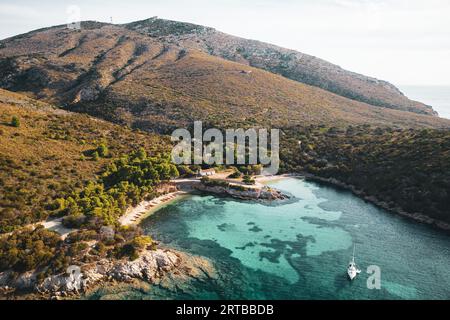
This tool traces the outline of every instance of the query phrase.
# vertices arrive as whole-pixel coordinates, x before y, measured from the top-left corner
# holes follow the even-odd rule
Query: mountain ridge
[[[184,35],[192,44],[191,31],[210,32],[210,28],[189,25],[186,33],[182,26],[152,19],[165,27],[164,31],[152,26],[153,37],[120,25],[83,21],[81,30],[72,30],[62,26],[42,29],[2,41],[0,52],[0,87],[30,95],[35,98],[61,106],[69,110],[83,112],[108,120],[147,130],[166,133],[180,126],[187,126],[195,120],[201,120],[215,126],[239,125],[243,127],[257,124],[282,127],[301,124],[307,125],[320,123],[341,125],[368,124],[386,126],[450,128],[450,122],[434,116],[375,106],[344,97],[318,87],[292,80],[273,72],[207,53],[203,50],[185,44],[187,40],[177,39]],[[157,37],[158,33],[174,37],[173,42]],[[138,21],[132,28],[140,26]]]
[[[187,29],[175,36],[187,36],[198,35],[195,39],[186,38],[176,39],[187,46],[203,50],[208,53],[230,60],[251,65],[286,77],[303,83],[319,87],[328,91],[359,101],[378,106],[425,114],[438,115],[431,107],[419,102],[410,100],[395,86],[387,81],[381,80],[343,69],[339,66],[319,58],[294,50],[285,48],[257,40],[246,39],[221,32],[213,28],[189,23],[154,18],[123,24],[129,29],[155,37],[169,37],[168,42],[172,41],[174,34],[173,30],[183,30],[183,26]],[[374,97],[370,97],[362,90],[357,90],[346,84],[340,83],[339,74],[357,81],[353,85],[360,86],[367,82],[379,87],[379,91],[384,89],[397,96],[386,101],[378,94]],[[313,69],[327,69],[328,73],[333,73],[334,78],[328,79]],[[279,55],[281,61],[263,61],[271,58],[271,55]],[[298,66],[302,66],[306,71],[302,71]],[[372,85],[369,89],[376,90]],[[161,31],[160,26],[166,26]],[[203,42],[203,46],[198,45]]]

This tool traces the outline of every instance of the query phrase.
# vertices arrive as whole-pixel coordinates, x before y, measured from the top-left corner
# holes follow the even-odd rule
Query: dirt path
[[[60,234],[62,239],[65,240],[69,234],[70,233],[76,231],[76,229],[74,229],[66,228],[62,223],[62,218],[58,218],[58,219],[49,220],[38,224],[42,224],[46,229],[56,232]]]

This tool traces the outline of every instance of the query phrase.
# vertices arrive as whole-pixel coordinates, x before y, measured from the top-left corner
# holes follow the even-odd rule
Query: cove
[[[349,192],[295,178],[289,178],[271,183],[271,186],[292,194],[294,199],[269,205],[256,202],[238,200],[207,195],[191,195],[160,209],[142,223],[145,232],[166,245],[194,254],[210,258],[217,270],[220,278],[183,284],[175,289],[166,289],[157,285],[146,291],[130,289],[123,294],[126,298],[141,299],[450,299],[450,237],[446,233],[389,213],[361,200]],[[348,282],[346,275],[346,267],[351,255],[353,243],[356,243],[356,260],[363,271],[354,282]],[[378,265],[381,270],[381,290],[368,290],[366,268],[371,265]]]

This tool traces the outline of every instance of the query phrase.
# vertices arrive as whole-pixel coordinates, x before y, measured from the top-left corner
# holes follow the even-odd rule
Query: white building
[[[211,176],[215,174],[216,173],[214,169],[204,169],[206,170],[201,170],[198,172],[198,176],[203,177],[207,176]]]

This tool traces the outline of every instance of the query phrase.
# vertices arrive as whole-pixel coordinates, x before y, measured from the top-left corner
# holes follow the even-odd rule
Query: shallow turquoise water
[[[165,207],[144,221],[142,225],[146,232],[167,245],[210,258],[221,275],[220,279],[195,282],[175,292],[156,287],[148,292],[128,292],[128,298],[189,299],[373,299],[450,299],[450,237],[437,230],[385,212],[344,191],[293,178],[271,183],[274,187],[291,193],[296,199],[273,205],[202,195],[193,195]],[[356,260],[363,271],[354,282],[347,281],[346,267],[351,255],[353,243],[356,243]],[[381,269],[381,290],[368,290],[366,283],[368,276],[366,270],[369,265],[378,265]]]

